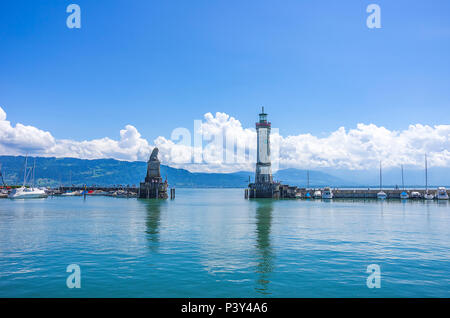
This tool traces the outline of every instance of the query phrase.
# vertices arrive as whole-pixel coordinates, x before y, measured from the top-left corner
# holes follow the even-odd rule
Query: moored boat
[[[403,191],[400,195],[400,199],[404,200],[409,198],[409,194],[407,192]]]
[[[102,190],[94,190],[91,192],[92,191],[88,191],[88,195],[97,196],[106,196],[110,195],[110,193]]]
[[[428,187],[428,178],[427,161],[427,156],[425,153],[425,190],[424,199],[427,200],[432,200],[434,199],[434,195],[430,193],[429,194]]]
[[[404,172],[403,165],[401,165],[401,169],[402,183],[402,187],[403,191],[400,195],[400,199],[405,200],[409,198],[409,194],[405,191],[404,178]]]
[[[11,199],[25,199],[40,198],[44,198],[48,197],[48,196],[45,190],[34,187],[35,171],[36,159],[33,166],[30,171],[32,173],[33,181],[31,187],[26,187],[27,182],[28,170],[29,169],[27,166],[28,157],[25,158],[24,175],[24,181],[22,187],[12,189],[8,196]]]
[[[117,198],[128,198],[129,196],[127,192],[123,190],[118,190],[114,192],[110,195]]]
[[[387,194],[383,191],[382,190],[382,169],[381,160],[380,163],[380,177],[379,175],[380,183],[380,192],[377,193],[377,198],[380,199],[385,199],[387,198]]]
[[[1,189],[0,192],[0,198],[8,198],[8,191],[5,189]]]
[[[65,196],[81,196],[82,194],[82,192],[80,191],[70,191],[66,192],[60,195]]]
[[[424,199],[427,200],[432,200],[434,199],[434,195],[433,194],[428,192],[428,191],[427,189],[424,195]]]
[[[323,192],[322,195],[322,199],[331,199],[333,198],[333,194],[331,188],[329,187],[325,187]]]
[[[17,199],[38,198],[45,198],[48,196],[45,191],[37,188],[33,188],[33,187],[29,188],[22,186],[23,187],[13,189],[9,195],[10,200],[11,199]]]
[[[437,191],[436,198],[438,200],[447,200],[449,199],[449,195],[448,194],[445,187],[439,187]]]
[[[411,199],[421,199],[422,197],[423,196],[419,193],[421,192],[414,191],[412,192],[411,193]]]
[[[385,199],[387,198],[387,194],[383,191],[381,191],[377,193],[377,198],[380,199]]]

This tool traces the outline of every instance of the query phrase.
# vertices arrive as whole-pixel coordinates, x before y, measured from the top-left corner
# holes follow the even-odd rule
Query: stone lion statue
[[[159,151],[157,147],[155,147],[152,152],[150,156],[149,161],[158,161],[158,153]]]

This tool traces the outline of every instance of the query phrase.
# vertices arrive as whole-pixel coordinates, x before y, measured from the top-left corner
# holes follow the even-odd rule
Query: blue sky
[[[264,104],[274,126],[279,127],[282,135],[309,133],[319,136],[335,130],[339,127],[354,128],[357,123],[372,123],[393,130],[407,129],[410,124],[448,124],[450,120],[450,1],[266,1],[201,0],[189,1],[105,1],[17,0],[3,2],[0,11],[0,104],[11,122],[31,125],[52,133],[55,138],[82,140],[118,135],[118,130],[129,124],[136,126],[144,138],[152,140],[158,136],[169,136],[174,127],[192,128],[194,119],[201,119],[206,112],[224,112],[240,120],[244,127],[253,127],[260,106]],[[65,7],[76,2],[82,9],[82,29],[67,29]],[[369,3],[378,3],[382,11],[382,29],[368,29],[365,22],[368,15],[365,11]]]

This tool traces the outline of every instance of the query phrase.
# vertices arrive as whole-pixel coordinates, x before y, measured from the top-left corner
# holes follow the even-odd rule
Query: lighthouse
[[[271,168],[270,145],[270,141],[271,123],[267,121],[267,115],[264,111],[264,107],[262,107],[262,111],[259,115],[259,122],[256,123],[257,137],[257,158],[255,178],[255,183],[272,183],[273,181]]]
[[[283,185],[279,182],[274,182],[273,179],[271,165],[270,139],[271,127],[271,123],[267,121],[267,113],[264,112],[264,107],[262,107],[262,111],[259,115],[259,120],[256,124],[257,136],[257,157],[255,177],[255,183],[249,183],[247,190],[245,189],[245,199],[264,198],[270,198],[274,199],[285,198],[295,198],[299,190],[296,186]]]

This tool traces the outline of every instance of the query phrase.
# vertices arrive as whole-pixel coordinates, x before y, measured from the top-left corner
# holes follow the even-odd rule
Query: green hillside
[[[36,158],[28,158],[28,167],[32,167],[35,159],[36,166],[35,181],[36,185],[56,187],[62,185],[66,186],[73,185],[121,185],[126,186],[138,185],[146,176],[146,162],[136,162],[120,161],[111,159],[86,160],[71,158],[50,158],[38,157]],[[161,174],[163,178],[167,177],[170,186],[179,187],[246,187],[249,176],[254,179],[254,172],[218,173],[192,173],[184,169],[178,169],[167,166],[161,164]],[[6,184],[23,184],[25,156],[0,156],[0,161]],[[302,187],[306,187],[306,171],[294,169],[284,169],[274,174],[274,179],[279,180],[286,184],[295,185]],[[310,186],[343,186],[352,184],[341,179],[319,171],[310,171]],[[31,175],[28,180],[32,179]]]
[[[50,158],[36,157],[35,184],[44,186],[75,185],[137,185],[145,178],[146,172],[146,162],[130,162],[111,159],[85,160],[70,158]],[[244,173],[223,174],[205,173],[192,173],[184,169],[175,169],[161,164],[161,174],[163,178],[167,177],[170,185],[178,187],[245,187],[245,180],[248,180],[248,175]],[[24,177],[24,169],[25,157],[21,156],[0,156],[0,161],[6,184],[22,184]],[[34,158],[28,158],[28,168],[34,165]],[[33,179],[30,174],[28,180]]]

